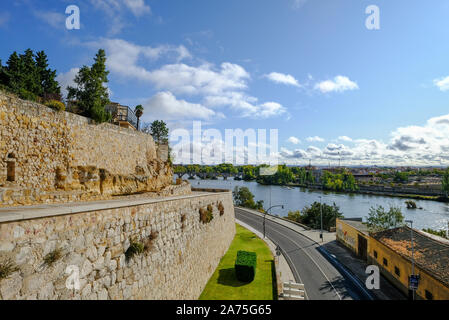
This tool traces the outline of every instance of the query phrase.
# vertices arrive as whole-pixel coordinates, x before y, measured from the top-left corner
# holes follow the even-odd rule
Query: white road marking
[[[342,300],[341,296],[340,295],[327,276],[318,264],[306,250],[295,241],[292,239],[291,239],[279,232],[274,229],[272,229],[272,230],[292,242],[308,256],[316,266],[318,269],[323,275],[327,281],[332,287],[339,299]],[[251,220],[255,221],[254,219],[248,218]],[[269,220],[270,221],[274,223],[276,223],[276,222]],[[278,224],[281,226],[283,225]]]

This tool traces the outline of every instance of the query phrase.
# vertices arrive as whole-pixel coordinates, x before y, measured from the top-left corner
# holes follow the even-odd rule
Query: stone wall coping
[[[121,199],[117,200],[109,200],[85,202],[80,202],[60,204],[55,204],[39,205],[16,207],[0,208],[0,223],[35,219],[49,217],[103,210],[107,210],[119,208],[136,206],[187,199],[209,196],[214,196],[221,193],[213,192],[193,192],[193,194],[189,195],[159,198],[126,200]],[[230,192],[221,192],[224,193],[231,193]]]

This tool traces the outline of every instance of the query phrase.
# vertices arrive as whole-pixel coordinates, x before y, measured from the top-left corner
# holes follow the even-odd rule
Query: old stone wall
[[[158,157],[158,149],[151,136],[137,131],[110,124],[94,124],[90,119],[67,112],[58,112],[39,104],[19,99],[13,95],[0,92],[0,190],[0,205],[30,204],[44,202],[51,202],[51,199],[61,197],[50,193],[56,191],[72,194],[77,198],[81,194],[83,198],[97,198],[102,195],[106,196],[146,192],[158,192],[172,183],[172,171],[166,160]],[[23,198],[11,196],[22,194]]]
[[[231,192],[216,193],[195,193],[191,195],[133,203],[118,202],[113,209],[109,200],[107,209],[99,209],[97,205],[83,205],[81,213],[57,214],[31,219],[24,218],[19,221],[0,221],[0,265],[10,262],[14,270],[5,278],[0,280],[0,299],[197,299],[229,246],[235,234],[235,221]],[[79,269],[80,289],[76,290],[67,289],[67,279]],[[210,222],[200,222],[200,212],[212,212],[213,218]],[[126,254],[131,248],[142,246],[144,252],[135,254],[127,260]]]

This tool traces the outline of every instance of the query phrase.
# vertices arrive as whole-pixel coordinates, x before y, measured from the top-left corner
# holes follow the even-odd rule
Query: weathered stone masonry
[[[58,112],[39,104],[19,99],[13,95],[0,92],[0,206],[21,205],[40,203],[62,202],[97,199],[105,199],[110,196],[143,192],[159,192],[172,183],[172,170],[166,161],[158,156],[158,149],[150,135],[110,124],[93,124],[90,119],[67,112]]]
[[[188,196],[146,201],[110,209],[90,211],[83,207],[84,212],[13,221],[0,222],[0,261],[10,258],[20,269],[7,278],[0,281],[0,298],[5,299],[197,299],[229,246],[235,234],[234,208],[230,191],[220,193],[198,193]],[[133,239],[143,241],[157,232],[153,248],[147,253],[140,254],[126,261],[125,253]],[[66,288],[66,281],[69,275],[64,272],[69,265],[77,266],[80,270],[81,284],[80,290],[75,292]],[[206,208],[212,204],[214,218],[210,223],[204,224],[199,221],[199,208]],[[43,263],[44,256],[58,248],[62,248],[63,256],[49,267]],[[225,210],[221,216],[218,208],[221,202]],[[109,207],[112,201],[108,201]]]

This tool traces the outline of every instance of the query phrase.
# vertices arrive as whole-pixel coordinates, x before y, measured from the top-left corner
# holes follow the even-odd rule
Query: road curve
[[[296,281],[305,284],[306,298],[312,300],[362,300],[363,296],[351,280],[343,276],[318,250],[319,246],[315,242],[300,234],[278,223],[266,219],[266,236],[276,244],[280,246],[286,259],[290,265]],[[249,225],[259,231],[263,233],[263,218],[250,212],[235,208],[235,218]]]

